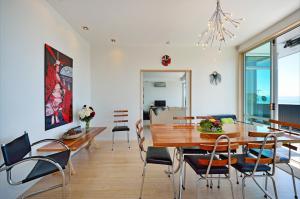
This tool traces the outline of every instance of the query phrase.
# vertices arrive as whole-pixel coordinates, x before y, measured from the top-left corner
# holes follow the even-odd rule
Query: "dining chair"
[[[196,117],[190,116],[174,116],[173,119],[175,121],[179,121],[180,124],[191,124],[192,122],[195,118]]]
[[[112,130],[112,151],[114,150],[115,138],[115,132],[127,132],[127,140],[129,150],[130,148],[130,143],[129,134],[130,128],[128,126],[128,110],[124,109],[125,110],[114,110],[113,114],[114,120],[115,121],[113,121],[115,125]]]
[[[1,146],[4,162],[0,167],[0,172],[6,171],[7,177],[7,182],[11,185],[19,185],[24,184],[56,172],[60,172],[61,176],[62,183],[31,193],[22,196],[21,198],[26,198],[50,190],[57,188],[62,187],[62,197],[65,198],[65,189],[66,183],[64,170],[66,167],[70,159],[70,150],[64,143],[59,140],[53,139],[46,139],[35,142],[31,144],[29,138],[28,134],[25,132],[23,135],[10,142],[6,144],[2,144]],[[63,151],[44,156],[40,155],[32,156],[32,147],[36,145],[45,142],[55,142],[63,146]],[[15,181],[12,176],[15,176],[14,171],[13,173],[15,167],[20,167],[28,162],[36,162],[31,170],[24,179],[19,181]],[[69,182],[70,180],[70,163],[69,166]]]
[[[173,163],[171,157],[167,148],[163,147],[154,147],[148,146],[146,151],[144,146],[145,138],[143,134],[143,128],[141,123],[141,119],[136,122],[136,130],[138,143],[139,147],[140,157],[144,164],[142,176],[142,182],[141,186],[139,199],[143,198],[142,197],[144,183],[146,171],[146,168],[147,164],[165,165],[168,166],[168,171],[170,171],[172,175],[172,187],[174,194],[174,199],[176,199],[176,192],[174,178],[174,174]]]
[[[189,164],[190,166],[195,172],[199,177],[197,184],[197,197],[198,195],[198,186],[200,181],[203,180],[210,181],[214,180],[218,180],[218,187],[220,184],[220,180],[225,180],[229,181],[231,189],[232,197],[234,199],[233,184],[232,186],[231,178],[230,165],[235,164],[237,160],[236,158],[232,158],[231,155],[232,155],[231,150],[235,150],[239,147],[238,144],[231,144],[230,138],[226,135],[221,135],[215,141],[214,145],[210,144],[200,144],[199,147],[201,149],[208,152],[208,154],[202,155],[184,155],[184,173],[186,169],[186,164]],[[218,155],[222,153],[227,153],[227,158],[219,159]],[[218,174],[218,177],[213,176]],[[221,176],[224,175],[224,177]]]
[[[181,148],[183,156],[187,155],[200,154],[204,154],[208,153],[206,151],[201,149],[197,146],[193,146],[195,147],[183,147]],[[174,116],[173,119],[175,121],[179,121],[179,126],[180,124],[185,125],[194,125],[193,122],[193,120],[196,118],[193,116]],[[180,162],[180,155],[177,153],[179,153],[179,149],[177,148],[175,148],[173,154],[173,162],[175,162],[175,157],[179,163]],[[180,168],[179,169],[179,164],[178,165],[174,171],[176,173],[178,172]],[[183,184],[183,190],[185,190],[185,181]],[[186,176],[186,173],[184,173],[184,176]],[[187,177],[183,178],[186,179],[186,178]]]
[[[242,193],[243,199],[245,198],[245,185],[246,179],[251,178],[264,193],[266,197],[272,198],[271,194],[267,191],[267,181],[269,177],[272,180],[275,196],[276,199],[278,198],[277,188],[276,187],[276,183],[274,179],[275,171],[277,139],[277,137],[282,136],[282,132],[265,133],[263,132],[249,132],[248,135],[250,137],[262,138],[262,141],[258,143],[247,143],[245,153],[232,155],[232,157],[237,159],[237,163],[232,165],[235,169],[242,173],[244,176],[242,180]],[[264,149],[272,150],[272,157],[262,157],[262,153]],[[265,186],[264,188],[258,183],[257,178],[265,178]],[[248,151],[252,149],[259,149],[259,152],[257,156],[253,155]],[[224,155],[220,155],[221,158],[228,158]],[[237,180],[238,182],[238,175]]]
[[[290,144],[283,144],[285,145],[283,146],[288,148],[288,155],[286,155],[282,153],[277,153],[276,162],[276,164],[284,164],[288,166],[291,172],[292,181],[293,183],[294,195],[295,199],[297,199],[298,198],[295,180],[295,177],[293,168],[290,164],[291,156],[291,150],[293,150],[297,151],[297,147],[289,143]],[[300,129],[300,124],[291,123],[275,120],[269,119],[270,125],[270,129],[274,130],[283,131],[288,134],[292,134],[292,128],[296,128]],[[268,149],[264,149],[262,152],[261,156],[264,158],[269,158],[273,156],[273,151]],[[258,149],[250,149],[249,152],[255,155],[258,155],[260,150]],[[285,151],[287,150],[282,147],[276,150],[279,151]],[[285,129],[282,127],[285,127],[289,129]],[[295,134],[298,135],[300,134]]]

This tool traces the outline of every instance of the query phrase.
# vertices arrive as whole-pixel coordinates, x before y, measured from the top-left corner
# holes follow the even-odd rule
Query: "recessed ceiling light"
[[[86,31],[90,29],[86,26],[85,26],[80,27],[84,30],[86,30]]]

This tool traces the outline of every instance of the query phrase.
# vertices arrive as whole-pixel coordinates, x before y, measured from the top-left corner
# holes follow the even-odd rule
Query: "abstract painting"
[[[45,84],[45,90],[44,94],[45,100],[44,107],[45,105],[45,130],[47,130],[69,123],[73,122],[73,102],[72,104],[73,96],[73,59],[46,44],[45,45],[45,61],[44,65],[45,69],[45,74],[44,78]]]

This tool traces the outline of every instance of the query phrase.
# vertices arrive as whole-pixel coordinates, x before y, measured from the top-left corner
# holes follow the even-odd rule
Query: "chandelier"
[[[231,30],[229,29],[232,28],[239,28],[240,23],[244,20],[244,18],[240,18],[236,19],[232,18],[232,13],[227,12],[223,11],[220,4],[220,0],[217,0],[217,4],[216,9],[211,17],[208,22],[208,27],[205,31],[200,34],[199,35],[199,40],[196,45],[200,46],[201,45],[204,49],[209,46],[213,46],[214,43],[217,43],[219,51],[221,51],[221,47],[226,45],[226,42],[231,39],[235,38],[235,36]]]

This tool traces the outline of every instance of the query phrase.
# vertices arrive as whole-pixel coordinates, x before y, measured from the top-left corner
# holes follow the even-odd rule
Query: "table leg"
[[[100,149],[100,146],[99,145],[95,140],[94,138],[92,141],[92,146],[96,149]]]
[[[71,172],[70,170],[71,174],[71,175],[75,175],[76,173],[76,172],[74,168],[73,164],[71,160],[69,160],[70,168]]]
[[[180,157],[179,160],[179,184],[178,195],[178,199],[182,199],[183,197],[182,198],[183,187],[182,189],[183,185],[183,177],[184,173],[183,164],[184,159],[183,158],[183,153],[182,148],[177,149],[179,150]]]
[[[90,150],[92,147],[96,149],[99,149],[99,147],[95,140],[96,139],[91,139],[93,140],[89,141],[88,145],[86,147],[87,150]]]

